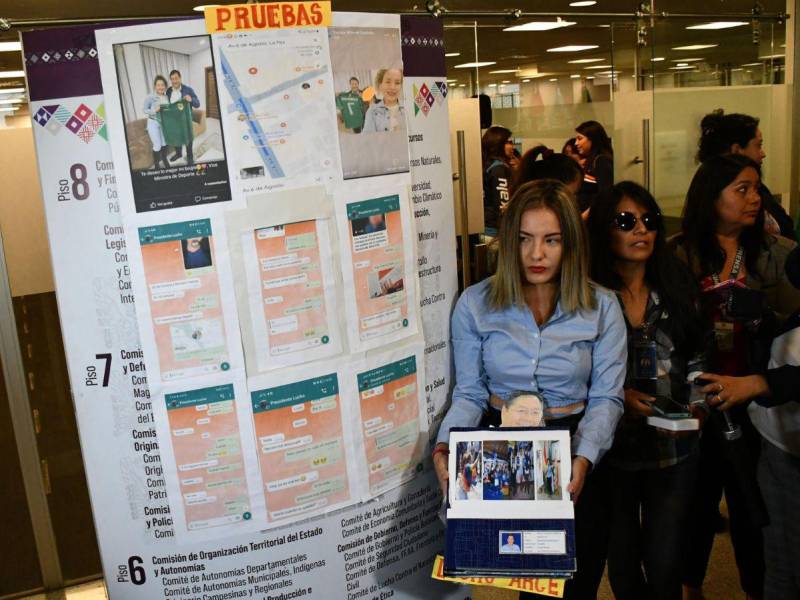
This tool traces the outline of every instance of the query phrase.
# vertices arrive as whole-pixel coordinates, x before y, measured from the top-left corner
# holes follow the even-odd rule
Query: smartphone
[[[649,404],[658,415],[672,419],[691,418],[691,413],[686,409],[688,408],[669,397],[656,395],[655,397],[655,401]]]

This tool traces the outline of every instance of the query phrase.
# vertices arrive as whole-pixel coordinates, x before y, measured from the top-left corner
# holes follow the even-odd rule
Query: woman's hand
[[[449,476],[448,467],[449,454],[446,452],[435,452],[433,456],[433,463],[443,496],[446,497],[447,493],[448,481]],[[449,447],[445,444],[441,443],[436,446],[435,450],[441,448],[446,449]]]
[[[153,110],[155,111],[153,112],[159,112],[161,107],[161,105],[160,104],[156,104]]]
[[[770,391],[766,379],[760,375],[753,375],[738,377],[719,375],[708,373],[703,373],[699,377],[710,382],[699,390],[708,395],[708,404],[718,410],[726,411],[755,397],[769,395]]]
[[[625,388],[624,404],[625,412],[629,415],[641,417],[647,417],[655,414],[654,410],[651,405],[655,400],[652,396],[643,393],[631,388]]]
[[[586,476],[591,466],[591,464],[589,460],[582,456],[576,456],[572,462],[572,473],[571,480],[567,487],[567,490],[571,495],[573,503],[577,503],[583,487],[584,485]]]

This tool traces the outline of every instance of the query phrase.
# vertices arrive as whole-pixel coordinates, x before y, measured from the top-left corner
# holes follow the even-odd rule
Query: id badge
[[[732,352],[734,349],[734,323],[723,321],[716,321],[714,324],[714,328],[716,343],[719,351],[724,352]]]
[[[639,341],[634,344],[634,378],[639,379],[657,379],[657,365],[656,344],[654,340],[648,341]]]

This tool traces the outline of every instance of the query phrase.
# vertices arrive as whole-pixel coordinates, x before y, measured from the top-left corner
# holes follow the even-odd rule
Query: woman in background
[[[501,411],[514,392],[538,392],[543,398],[546,423],[568,427],[572,430],[572,480],[566,488],[575,503],[578,573],[567,585],[566,598],[594,598],[602,576],[607,540],[595,532],[604,529],[598,518],[608,497],[596,481],[603,466],[600,460],[612,442],[614,431],[624,409],[622,400],[626,355],[624,322],[618,301],[611,292],[590,284],[586,232],[572,197],[563,184],[548,179],[524,184],[515,193],[500,224],[497,274],[466,289],[456,304],[451,329],[456,375],[451,405],[441,425],[433,457],[442,490],[446,490],[448,441],[450,428],[500,424]]]
[[[579,210],[584,211],[590,208],[595,198],[601,193],[609,189],[613,184],[613,153],[611,141],[602,125],[595,121],[587,121],[576,127],[576,147],[583,161],[584,175],[584,181],[578,193]]]
[[[170,166],[167,157],[167,147],[165,143],[162,127],[158,119],[158,113],[161,109],[161,105],[169,105],[170,103],[166,93],[168,85],[166,78],[161,75],[157,75],[154,79],[154,91],[145,98],[143,110],[147,118],[147,131],[151,141],[154,165],[152,169],[157,169],[161,168],[159,162],[163,163],[163,168],[169,168]]]
[[[483,185],[484,219],[485,231],[487,235],[496,236],[499,227],[500,217],[503,208],[510,198],[510,187],[513,171],[508,161],[509,152],[513,149],[513,142],[511,138],[511,131],[501,126],[492,126],[483,134],[481,143],[483,164]]]
[[[583,172],[577,162],[566,155],[557,153],[543,145],[539,145],[529,150],[523,155],[514,177],[513,190],[517,189],[527,182],[543,179],[554,179],[563,183],[573,195],[577,194],[583,182]]]
[[[770,395],[764,373],[769,345],[774,331],[770,325],[800,306],[800,294],[789,282],[785,273],[785,260],[794,243],[764,230],[764,208],[759,195],[758,164],[741,154],[709,157],[697,170],[688,189],[680,235],[674,241],[676,254],[687,264],[703,290],[702,299],[707,326],[714,330],[714,348],[709,357],[709,372],[701,375],[705,384],[699,391],[709,395],[709,402],[714,408],[705,424],[701,438],[698,484],[690,513],[690,527],[684,553],[684,597],[692,600],[702,598],[702,587],[714,537],[715,516],[724,489],[730,517],[731,538],[742,587],[749,599],[763,598],[764,560],[760,527],[764,524],[764,513],[758,506],[755,466],[759,453],[760,441],[748,415],[747,404],[751,399]],[[747,450],[736,454],[724,434],[730,428],[722,412],[742,431],[737,446]]]
[[[701,124],[701,131],[697,159],[701,163],[712,157],[730,153],[743,155],[754,161],[759,166],[759,173],[766,155],[763,149],[763,134],[759,127],[759,119],[748,115],[735,113],[725,115],[721,108],[703,117]],[[769,234],[785,236],[792,240],[797,240],[793,221],[778,201],[774,199],[764,182],[760,179],[759,194],[766,211],[765,226]]]
[[[625,413],[618,426],[612,447],[606,458],[612,496],[609,524],[608,575],[616,600],[681,600],[681,545],[696,479],[699,435],[695,430],[678,435],[647,424],[646,417],[657,414],[653,407],[657,399],[689,413],[698,411],[690,405],[705,398],[688,380],[689,374],[703,372],[707,340],[699,307],[699,288],[686,267],[666,248],[666,235],[659,207],[648,191],[633,182],[619,182],[595,201],[587,222],[591,244],[592,280],[618,293],[627,319],[628,367],[625,388]],[[645,374],[638,360],[655,360],[654,369]]]

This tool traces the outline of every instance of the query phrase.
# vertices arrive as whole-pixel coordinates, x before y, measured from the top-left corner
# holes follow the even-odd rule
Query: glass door
[[[653,56],[652,68],[648,74],[653,84],[652,171],[651,188],[666,215],[675,218],[680,216],[689,184],[698,164],[697,157],[701,121],[705,115],[720,109],[727,113],[743,113],[759,119],[767,157],[763,164],[763,177],[773,194],[788,199],[790,172],[789,150],[791,142],[786,116],[791,114],[791,93],[784,81],[787,50],[785,24],[776,20],[749,18],[744,17],[659,19],[651,29]],[[764,10],[782,11],[786,5],[772,1]]]

